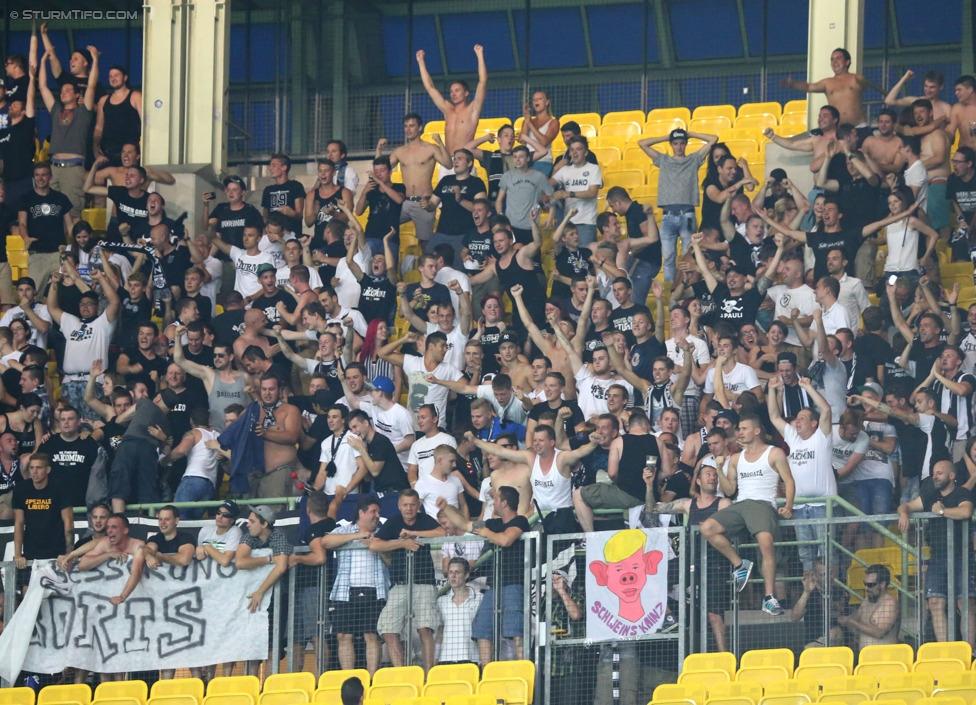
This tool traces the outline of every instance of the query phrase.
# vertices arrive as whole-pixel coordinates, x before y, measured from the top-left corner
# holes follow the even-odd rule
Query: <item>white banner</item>
[[[589,640],[606,641],[641,636],[657,631],[663,622],[667,604],[667,569],[670,544],[667,529],[631,529],[590,533],[586,534],[586,581],[587,611],[586,635]]]
[[[233,563],[225,569],[209,558],[184,567],[162,565],[159,570],[145,569],[140,582],[125,603],[113,605],[109,599],[121,593],[129,576],[129,565],[105,564],[91,571],[63,573],[52,562],[36,561],[26,597],[0,636],[0,677],[12,682],[20,670],[54,674],[68,666],[103,673],[179,668],[237,661],[265,659],[268,654],[268,608],[272,591],[265,594],[261,609],[254,613],[247,611],[248,597],[261,585],[273,567],[269,565],[239,572]]]

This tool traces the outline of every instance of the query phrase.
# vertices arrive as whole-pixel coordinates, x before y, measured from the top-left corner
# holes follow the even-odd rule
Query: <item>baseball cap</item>
[[[248,510],[258,516],[270,526],[274,524],[275,518],[275,512],[270,506],[266,505],[250,506]]]
[[[683,129],[675,129],[670,132],[669,137],[669,142],[672,142],[676,140],[681,140],[688,141],[688,136],[687,131]]]
[[[787,174],[785,170],[781,168],[774,168],[770,173],[770,178],[778,182],[784,180],[788,178]]]
[[[788,351],[783,351],[778,354],[777,359],[777,363],[782,362],[787,362],[796,367],[798,363],[797,357],[795,353]]]
[[[755,272],[750,268],[745,265],[732,261],[729,266],[727,270],[729,272],[734,272],[740,274],[744,276],[749,276]]]
[[[739,421],[739,417],[738,413],[731,409],[727,409],[718,413],[716,417],[716,421],[723,418],[729,420],[733,426],[737,425]]]
[[[91,52],[86,48],[76,48],[73,53],[77,53],[81,55],[91,66],[93,59]]]
[[[503,343],[510,342],[519,345],[520,343],[518,336],[513,332],[506,331],[502,333],[499,339],[499,345]]]
[[[231,500],[227,500],[218,505],[218,510],[226,510],[231,516],[231,518],[236,519],[240,516],[240,510],[239,505],[235,502]]]
[[[242,178],[235,175],[226,177],[223,181],[223,184],[225,188],[232,183],[239,185],[243,190],[247,190],[246,184]]]
[[[386,376],[377,376],[372,382],[373,387],[381,392],[388,394],[393,394],[395,391],[395,384],[392,379]]]
[[[255,274],[259,277],[267,272],[277,272],[276,268],[272,264],[268,263],[261,263],[258,267]]]
[[[880,384],[873,382],[869,382],[861,386],[857,387],[857,391],[860,393],[867,391],[871,391],[878,395],[881,399],[884,395],[884,391]]]

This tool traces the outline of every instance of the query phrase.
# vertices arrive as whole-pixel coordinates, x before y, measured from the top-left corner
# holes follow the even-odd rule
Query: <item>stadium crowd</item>
[[[519,538],[537,518],[548,534],[593,530],[597,511],[643,508],[646,526],[686,512],[715,550],[716,592],[744,588],[754,564],[737,554],[729,538],[750,533],[761,547],[762,611],[783,615],[775,549],[780,518],[823,519],[826,496],[838,495],[867,514],[934,512],[949,519],[970,519],[976,472],[976,304],[958,309],[959,287],[942,286],[937,247],[966,262],[976,247],[976,79],[959,77],[952,106],[940,99],[941,75],[926,74],[924,98],[903,98],[895,85],[874,127],[865,124],[862,77],[849,73],[850,57],[840,48],[830,60],[835,76],[819,83],[786,82],[799,91],[827,93],[816,129],[797,139],[768,136],[785,149],[809,153],[817,188],[802,194],[781,168],[762,181],[715,136],[678,129],[639,143],[660,171],[658,203],[636,203],[621,186],[610,188],[600,212],[601,169],[577,123],[556,120],[545,91],[535,91],[521,127],[474,139],[489,77],[480,45],[478,86],[453,81],[444,97],[416,54],[423,85],[446,120],[443,140],[424,141],[421,117],[405,115],[403,142],[387,155],[383,139],[362,183],[340,140],[331,141],[310,191],[291,178],[288,154],[271,156],[271,183],[252,204],[241,177],[224,179],[224,199],[206,193],[200,222],[172,218],[153,183],[173,183],[172,175],[139,165],[141,98],[122,67],[109,68],[104,89],[97,47],[75,50],[65,71],[43,25],[30,57],[9,55],[0,100],[0,231],[21,236],[29,255],[27,273],[15,280],[0,248],[0,405],[0,517],[15,520],[15,561],[54,557],[81,570],[133,554],[138,570],[205,559],[276,565],[262,592],[288,571],[323,564],[338,547],[358,541],[370,551],[339,551],[329,596],[342,668],[357,664],[353,637],[365,636],[367,667],[375,672],[384,642],[394,666],[404,662],[401,640],[411,603],[427,669],[439,660],[486,662],[491,655],[493,588],[502,591],[502,633],[521,652],[523,562]],[[160,532],[145,543],[128,538],[127,503],[224,501],[194,547],[176,528],[179,518],[202,518],[203,508],[159,510]],[[408,600],[405,552],[431,553],[414,539],[473,534],[502,551],[502,571],[485,595],[466,584],[482,542],[459,540],[443,549],[442,562],[416,560]],[[898,604],[873,599],[835,626],[861,645],[897,639]],[[307,553],[294,553],[262,499],[308,493]],[[933,555],[926,592],[938,638],[946,640],[946,554]],[[800,546],[804,591],[791,599],[795,620],[824,583],[822,548]],[[34,161],[38,98],[53,117],[48,161]],[[79,218],[88,200],[109,198],[114,208],[105,233]],[[399,227],[410,220],[424,252],[412,264],[400,256]],[[73,547],[71,507],[91,508],[93,536]],[[797,539],[825,542],[826,524],[797,526]],[[853,548],[876,540],[853,525],[842,541]],[[581,611],[561,578],[557,585],[570,618]],[[725,626],[717,612],[709,616],[723,650]],[[442,573],[452,590],[438,599],[434,583]],[[868,570],[882,594],[888,573]],[[561,134],[568,152],[553,155],[552,141]],[[250,501],[246,531],[233,525]]]

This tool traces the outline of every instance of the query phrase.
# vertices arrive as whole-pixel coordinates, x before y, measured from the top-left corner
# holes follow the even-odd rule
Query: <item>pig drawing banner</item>
[[[663,622],[667,601],[667,578],[668,534],[666,529],[625,529],[627,530],[589,533],[586,537],[586,554],[587,638],[594,641],[604,641],[646,635],[657,631]]]
[[[0,636],[0,675],[11,681],[20,669],[51,674],[70,666],[105,673],[188,667],[267,658],[270,590],[256,613],[248,612],[248,597],[261,585],[273,566],[239,572],[233,564],[224,569],[210,559],[182,567],[163,565],[156,571],[146,569],[138,585],[124,604],[112,605],[111,598],[120,594],[130,574],[128,565],[106,564],[92,571],[63,573],[51,563],[36,562],[25,599]]]

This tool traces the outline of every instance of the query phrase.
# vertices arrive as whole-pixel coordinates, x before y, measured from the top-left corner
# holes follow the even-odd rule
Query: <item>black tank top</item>
[[[105,102],[103,107],[104,115],[104,127],[101,145],[103,151],[106,155],[113,156],[120,154],[123,144],[131,144],[138,145],[141,137],[141,120],[137,111],[131,104],[132,94],[130,90],[123,102],[117,105],[112,103],[110,97]]]
[[[659,458],[657,439],[651,434],[628,434],[622,436],[622,450],[619,465],[617,483],[619,488],[636,499],[644,499],[646,492],[646,485],[643,479],[643,472],[648,454]]]
[[[36,436],[32,425],[26,425],[22,431],[16,431],[11,424],[7,414],[3,414],[5,425],[5,429],[11,432],[17,438],[19,453],[21,455],[35,452],[36,448]]]
[[[510,290],[515,284],[523,287],[522,298],[528,311],[536,324],[541,326],[545,326],[544,310],[546,298],[546,292],[543,288],[535,272],[525,270],[517,263],[517,251],[512,257],[508,267],[503,269],[500,259],[496,265],[496,271],[504,290]],[[517,318],[517,309],[514,313]]]
[[[706,507],[699,507],[697,497],[693,497],[690,504],[688,516],[690,525],[696,525],[700,524],[717,512],[720,501],[718,498],[710,505]]]
[[[321,197],[318,190],[315,191],[314,199],[315,209],[314,236],[315,240],[319,240],[324,239],[324,231],[328,224],[339,211],[334,206],[342,202],[342,188],[338,188],[331,196],[325,197]]]

